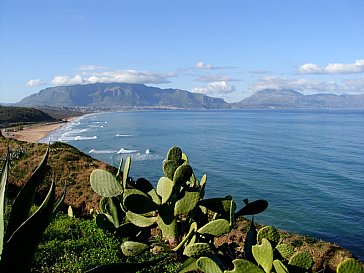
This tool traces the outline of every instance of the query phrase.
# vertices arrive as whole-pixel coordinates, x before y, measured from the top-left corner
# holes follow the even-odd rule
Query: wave
[[[90,140],[97,139],[97,136],[87,137],[89,136],[78,136],[72,137],[62,136],[57,139],[60,141],[75,141],[86,140]]]
[[[103,150],[91,149],[89,152],[89,154],[113,154],[117,152],[114,150]]]
[[[135,135],[127,134],[116,134],[117,137],[131,137]]]
[[[136,153],[139,151],[137,150],[130,150],[122,148],[116,153],[119,154],[127,154]]]
[[[101,125],[90,125],[87,127],[94,128],[102,128],[105,126]]]
[[[107,121],[91,121],[91,123],[100,124],[107,124]]]

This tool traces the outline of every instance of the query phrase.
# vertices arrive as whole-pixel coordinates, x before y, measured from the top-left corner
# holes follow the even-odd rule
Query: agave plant
[[[41,162],[31,176],[24,185],[13,203],[5,233],[4,218],[5,189],[8,180],[10,159],[9,152],[9,148],[8,150],[5,162],[1,172],[0,181],[0,272],[28,272],[30,267],[31,262],[40,240],[41,236],[48,225],[52,217],[59,209],[65,197],[65,186],[60,198],[56,202],[55,193],[55,182],[52,180],[48,193],[39,208],[31,215],[30,210],[33,205],[36,187],[42,182],[46,175],[47,171],[47,161],[49,153],[49,146]]]

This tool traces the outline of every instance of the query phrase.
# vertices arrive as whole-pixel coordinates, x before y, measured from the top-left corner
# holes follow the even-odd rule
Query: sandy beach
[[[24,127],[22,129],[14,131],[9,130],[7,131],[3,130],[2,133],[6,138],[11,138],[19,140],[24,141],[35,143],[47,136],[48,133],[61,127],[75,118],[68,118],[66,121],[51,123],[40,124],[36,124]]]

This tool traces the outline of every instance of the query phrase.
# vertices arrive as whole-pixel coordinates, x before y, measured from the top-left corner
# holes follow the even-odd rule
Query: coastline
[[[51,123],[35,124],[24,127],[20,129],[10,128],[6,130],[2,130],[2,135],[5,137],[27,142],[36,143],[40,140],[44,138],[51,132],[62,127],[63,126],[68,123],[71,122],[77,118],[79,118],[79,116],[75,117],[68,118],[63,121]]]

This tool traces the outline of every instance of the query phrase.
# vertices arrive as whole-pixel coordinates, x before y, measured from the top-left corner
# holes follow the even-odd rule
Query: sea
[[[72,145],[93,157],[118,167],[121,158],[132,157],[130,176],[136,179],[143,176],[155,185],[163,174],[162,167],[163,161],[170,147],[178,146],[186,153],[197,177],[207,174],[206,198],[232,195],[237,204],[238,209],[242,207],[244,198],[251,200],[264,199],[270,203],[268,209],[254,218],[256,222],[335,243],[350,250],[357,257],[364,261],[364,110],[269,110],[202,110],[107,112],[85,115],[50,133],[43,141],[61,141]]]

